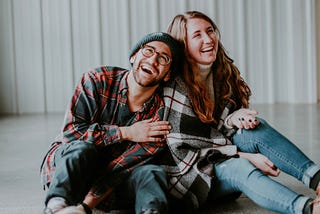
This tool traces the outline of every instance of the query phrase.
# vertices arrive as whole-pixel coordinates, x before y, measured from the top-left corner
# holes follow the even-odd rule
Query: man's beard
[[[152,79],[152,80],[145,83],[143,83],[143,82],[139,80],[139,76],[138,72],[140,72],[136,69],[134,69],[133,72],[133,76],[137,84],[143,87],[153,87],[161,83],[163,78],[159,79]]]

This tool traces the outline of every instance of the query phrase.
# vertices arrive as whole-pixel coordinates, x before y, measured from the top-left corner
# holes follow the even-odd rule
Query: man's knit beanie
[[[130,58],[144,45],[150,42],[155,41],[159,41],[165,43],[170,49],[172,57],[172,66],[173,70],[177,70],[178,68],[182,67],[182,63],[183,55],[182,45],[170,35],[168,33],[160,32],[156,32],[145,35],[140,41],[139,40],[136,44],[132,49],[130,53]]]

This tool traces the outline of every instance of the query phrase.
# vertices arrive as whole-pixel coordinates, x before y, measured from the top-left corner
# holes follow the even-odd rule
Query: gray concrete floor
[[[30,114],[32,115],[6,116],[0,116],[0,214],[37,214],[42,212],[43,208],[44,192],[40,184],[39,172],[39,168],[44,154],[47,150],[51,141],[55,138],[62,124],[63,118],[63,114]],[[276,105],[255,105],[254,108],[259,111],[259,115],[264,118],[277,129],[291,140],[314,161],[320,165],[320,105],[313,104],[307,105],[298,104],[292,105],[278,104]],[[211,213],[220,213],[224,214],[237,213],[272,213],[254,204],[251,200],[242,195],[237,201],[218,205],[198,211],[203,214]],[[305,195],[314,196],[314,192],[307,188],[297,180],[282,173],[276,180],[278,180],[297,192]]]

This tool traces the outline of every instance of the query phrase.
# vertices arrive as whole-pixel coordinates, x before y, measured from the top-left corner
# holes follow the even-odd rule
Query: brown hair
[[[182,77],[183,77],[190,90],[190,98],[195,112],[201,121],[205,123],[212,123],[216,125],[220,117],[225,104],[229,101],[233,104],[233,108],[236,109],[249,106],[249,98],[251,94],[250,88],[248,86],[240,75],[238,68],[233,64],[233,60],[228,56],[220,40],[220,32],[217,26],[209,17],[202,13],[197,11],[188,11],[183,14],[176,15],[168,27],[167,32],[183,44],[184,44],[186,61],[184,65],[183,73]],[[193,18],[200,18],[210,23],[219,39],[217,57],[212,66],[212,69],[214,73],[214,81],[215,101],[219,102],[212,102],[209,93],[207,86],[198,81],[197,78],[198,72],[192,69],[196,63],[190,56],[187,50],[187,20]]]

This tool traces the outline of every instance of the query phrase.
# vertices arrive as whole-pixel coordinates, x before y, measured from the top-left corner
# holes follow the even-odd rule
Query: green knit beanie
[[[138,41],[132,49],[130,53],[130,58],[144,45],[150,42],[155,41],[159,41],[165,43],[170,49],[172,57],[172,67],[175,71],[176,70],[181,66],[181,59],[183,58],[182,45],[170,35],[168,33],[160,32],[156,32],[145,35],[140,41]]]

